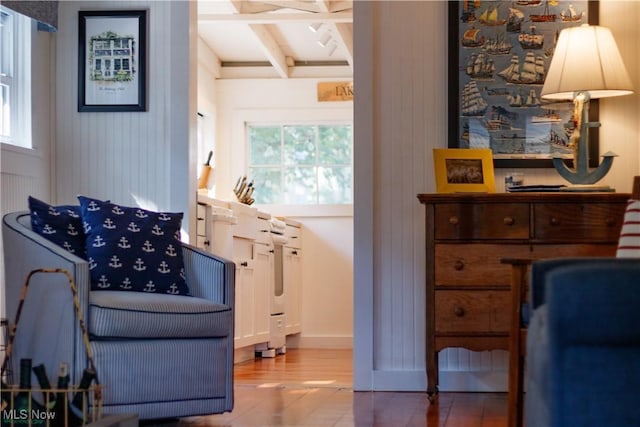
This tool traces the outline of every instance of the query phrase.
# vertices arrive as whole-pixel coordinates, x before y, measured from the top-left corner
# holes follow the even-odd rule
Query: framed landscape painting
[[[488,148],[492,150],[495,167],[552,167],[551,157],[560,156],[570,161],[574,155],[568,146],[575,124],[572,102],[548,102],[541,99],[540,95],[560,31],[567,27],[597,22],[598,3],[593,1],[533,0],[498,1],[465,0],[449,2],[449,148]],[[597,129],[590,129],[590,159],[598,164],[598,150]],[[591,100],[590,120],[597,121],[598,103]]]

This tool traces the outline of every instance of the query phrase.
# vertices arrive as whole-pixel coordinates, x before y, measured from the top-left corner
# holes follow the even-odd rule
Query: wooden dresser
[[[437,394],[438,376],[437,352],[447,347],[459,347],[477,351],[508,348],[511,295],[510,290],[511,269],[509,265],[501,264],[500,259],[505,257],[538,259],[571,256],[607,256],[614,255],[629,194],[615,193],[583,193],[558,192],[554,193],[436,194],[418,194],[419,201],[425,205],[426,282],[426,352],[428,395]]]

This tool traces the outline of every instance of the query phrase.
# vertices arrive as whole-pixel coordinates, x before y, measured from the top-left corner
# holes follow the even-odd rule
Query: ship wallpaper
[[[548,159],[559,154],[567,158],[572,158],[572,151],[568,147],[569,139],[575,127],[572,102],[548,102],[541,99],[540,94],[554,51],[559,32],[567,27],[596,22],[597,12],[589,16],[589,1],[529,0],[499,1],[465,0],[453,3],[449,13],[455,13],[455,21],[450,15],[450,34],[456,43],[457,63],[450,61],[450,66],[457,66],[458,82],[450,82],[450,94],[457,93],[457,99],[450,100],[450,107],[457,134],[450,137],[449,146],[463,148],[491,148],[495,159]]]

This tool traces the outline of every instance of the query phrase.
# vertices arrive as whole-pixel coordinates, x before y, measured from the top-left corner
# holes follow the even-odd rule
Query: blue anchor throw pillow
[[[93,290],[121,290],[180,295],[189,295],[184,274],[184,267],[180,237],[180,231],[183,213],[154,212],[135,207],[127,207],[78,195],[86,240],[86,250],[89,263]]]
[[[28,196],[28,203],[30,214],[30,219],[32,230],[54,243],[81,258],[86,259],[85,243],[85,239],[80,212],[80,206],[69,205],[53,206],[31,196]]]

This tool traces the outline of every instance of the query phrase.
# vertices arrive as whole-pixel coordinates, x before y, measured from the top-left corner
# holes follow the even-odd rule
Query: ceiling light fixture
[[[322,47],[326,47],[329,43],[331,40],[331,35],[329,32],[325,32],[322,37],[318,40],[318,44]]]
[[[311,32],[316,33],[318,32],[322,25],[322,23],[313,23],[308,26],[308,27]]]
[[[332,56],[335,51],[336,51],[337,47],[338,47],[336,42],[334,40],[328,47],[328,52],[329,56]]]

